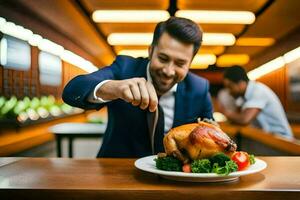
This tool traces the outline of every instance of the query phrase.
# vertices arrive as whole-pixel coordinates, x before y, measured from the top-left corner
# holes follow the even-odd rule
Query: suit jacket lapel
[[[138,67],[139,68],[135,71],[136,75],[136,76],[141,77],[145,77],[143,78],[147,79],[147,67],[149,60],[147,59],[143,59]]]

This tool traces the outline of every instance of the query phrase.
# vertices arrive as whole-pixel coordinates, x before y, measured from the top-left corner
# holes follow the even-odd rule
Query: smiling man
[[[108,109],[108,125],[98,157],[141,157],[164,151],[162,142],[163,134],[172,128],[187,123],[195,122],[197,118],[212,118],[212,105],[209,90],[209,85],[208,81],[198,76],[189,73],[189,68],[194,57],[200,47],[202,39],[202,33],[197,24],[190,20],[183,18],[171,17],[167,21],[158,23],[155,29],[152,43],[149,49],[149,58],[134,58],[127,56],[117,56],[116,60],[109,66],[103,68],[91,74],[78,76],[71,80],[66,86],[63,93],[63,100],[70,105],[86,109],[99,109],[106,105]],[[161,117],[158,124],[164,128],[153,127],[155,134],[151,136],[151,124],[149,124],[149,117],[159,109]]]

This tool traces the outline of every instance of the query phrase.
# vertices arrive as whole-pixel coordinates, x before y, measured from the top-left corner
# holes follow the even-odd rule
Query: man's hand
[[[154,112],[157,108],[158,100],[156,92],[154,87],[151,83],[146,81],[145,78],[130,78],[132,79],[120,80],[111,80],[103,84],[95,94],[105,100],[114,100],[119,98],[124,100],[130,103],[135,106],[139,106],[142,110],[149,108],[149,112]]]

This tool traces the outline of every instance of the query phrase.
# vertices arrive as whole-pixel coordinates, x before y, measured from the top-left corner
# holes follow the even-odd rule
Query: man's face
[[[235,98],[239,98],[238,97],[243,95],[243,93],[241,87],[241,82],[237,83],[234,82],[228,79],[224,78],[224,82],[223,82],[225,87],[229,90],[230,94]]]
[[[157,46],[149,48],[150,62],[150,72],[153,82],[155,88],[158,95],[162,95],[173,87],[177,83],[183,80],[187,74],[193,57],[193,44],[186,44],[179,41],[172,37],[167,33],[163,33],[160,38],[158,42]]]

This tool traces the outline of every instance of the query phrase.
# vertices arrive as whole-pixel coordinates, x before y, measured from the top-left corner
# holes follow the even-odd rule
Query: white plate
[[[135,161],[135,167],[143,171],[153,173],[165,178],[178,181],[199,182],[215,182],[232,181],[236,180],[241,176],[247,175],[251,174],[256,173],[266,168],[267,166],[266,162],[262,160],[255,158],[256,162],[245,170],[241,171],[233,172],[226,176],[220,175],[213,173],[191,173],[177,172],[160,170],[156,168],[154,159],[158,156],[154,155],[153,156],[149,156],[141,158]]]

